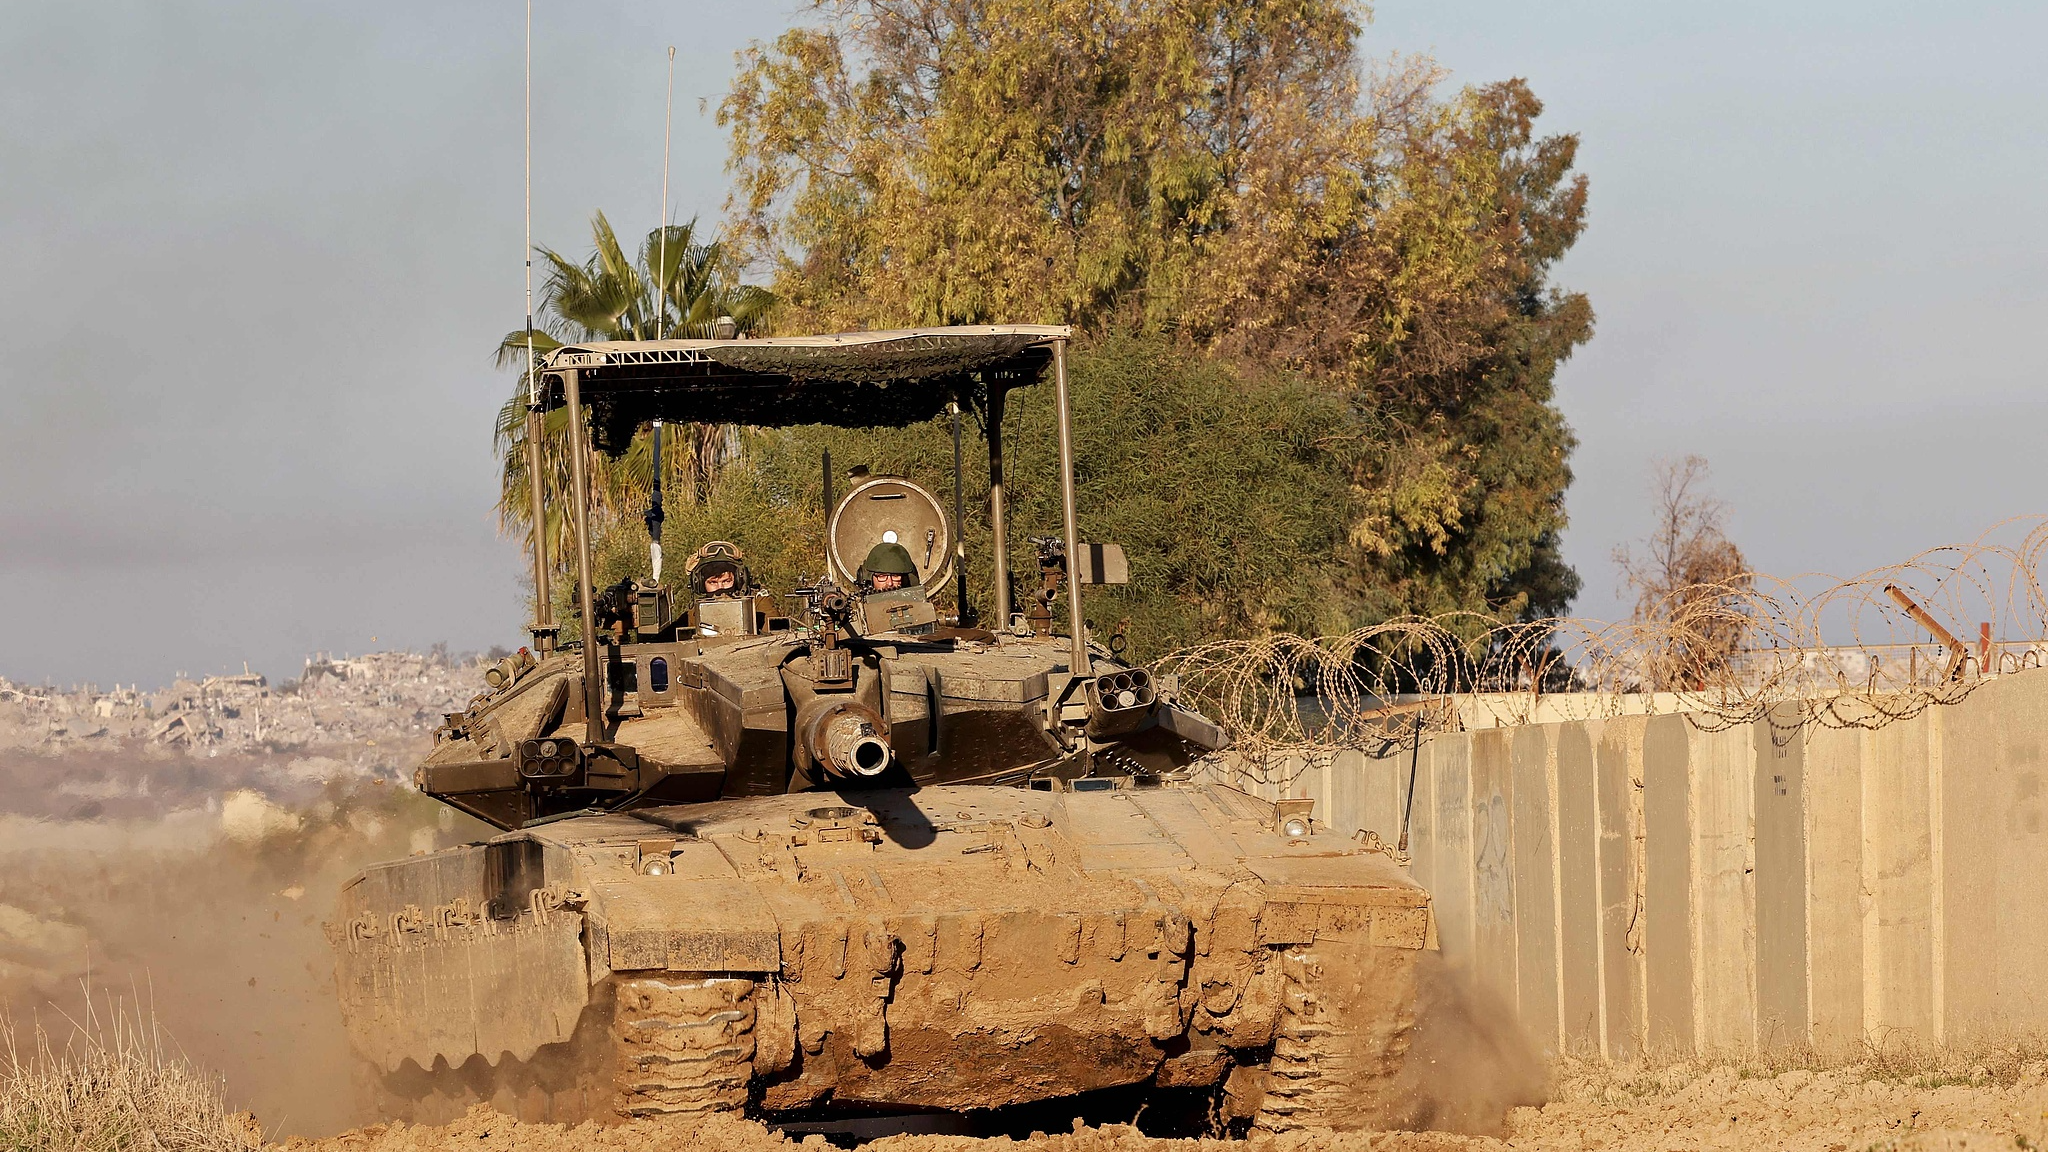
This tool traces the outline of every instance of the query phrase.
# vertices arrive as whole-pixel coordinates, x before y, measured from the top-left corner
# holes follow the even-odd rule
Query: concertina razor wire
[[[2038,667],[2048,658],[2048,597],[2040,580],[2048,517],[2001,522],[1973,543],[1942,546],[1850,579],[1753,575],[1676,590],[1638,620],[1614,623],[1570,617],[1515,621],[1472,612],[1397,618],[1335,636],[1274,635],[1193,645],[1156,661],[1155,674],[1175,679],[1181,697],[1224,726],[1240,764],[1286,757],[1314,762],[1346,748],[1384,757],[1435,731],[1676,712],[1706,731],[1768,719],[1777,727],[1877,728],[1965,698],[1990,676]]]

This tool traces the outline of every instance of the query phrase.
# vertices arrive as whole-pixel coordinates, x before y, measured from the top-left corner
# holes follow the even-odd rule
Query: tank
[[[1177,697],[1176,686],[1088,636],[1081,589],[1126,578],[1121,550],[1077,539],[1065,391],[1065,329],[1015,326],[762,340],[583,345],[552,354],[534,408],[569,407],[573,454],[586,430],[613,449],[643,420],[818,418],[885,424],[979,404],[999,431],[1002,393],[1053,370],[1060,411],[1063,533],[1035,539],[1039,581],[1026,607],[999,586],[987,627],[966,610],[966,589],[943,614],[934,595],[957,571],[957,515],[913,479],[860,475],[832,506],[817,580],[779,595],[760,587],[738,547],[706,541],[672,590],[650,576],[592,589],[580,489],[577,637],[557,646],[555,624],[536,620],[533,645],[487,669],[482,693],[442,724],[414,782],[422,791],[504,830],[485,842],[372,867],[346,884],[331,928],[343,1019],[381,1105],[392,1116],[435,1120],[480,1099],[533,1119],[582,1120],[727,1110],[793,1121],[909,1114],[969,1114],[1114,1090],[1199,1096],[1218,1121],[1267,1129],[1384,1127],[1401,1119],[1395,1086],[1414,1017],[1416,961],[1435,941],[1429,898],[1375,836],[1322,827],[1308,799],[1269,803],[1204,779],[1200,760],[1227,747],[1226,734]],[[1005,572],[999,433],[990,442],[996,572]]]

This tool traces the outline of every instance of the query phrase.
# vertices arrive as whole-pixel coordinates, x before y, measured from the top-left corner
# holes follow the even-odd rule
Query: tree
[[[798,28],[748,52],[719,118],[732,132],[733,208],[753,252],[775,261],[791,324],[824,327],[1035,320],[1102,326],[1118,316],[1150,328],[1211,324],[1257,283],[1290,276],[1357,211],[1361,157],[1372,152],[1374,125],[1358,115],[1357,9],[1342,0],[1288,0],[1250,5],[1221,0],[1168,4],[1101,0],[821,0],[822,27]]]
[[[1239,327],[1235,342],[1338,384],[1383,431],[1378,450],[1359,458],[1360,513],[1353,526],[1358,594],[1370,614],[1485,612],[1526,620],[1561,614],[1580,586],[1559,552],[1574,436],[1552,403],[1556,368],[1592,334],[1593,314],[1585,296],[1550,288],[1547,274],[1583,230],[1587,185],[1571,173],[1577,138],[1534,135],[1541,104],[1519,80],[1466,90],[1454,100],[1412,111],[1371,195],[1373,206],[1301,283],[1273,301],[1270,322]]]
[[[1339,399],[1350,414],[1325,461],[1350,489],[1335,595],[1353,620],[1470,609],[1530,619],[1562,611],[1579,586],[1558,550],[1573,437],[1551,402],[1554,370],[1593,330],[1586,298],[1551,288],[1548,274],[1583,229],[1587,184],[1572,172],[1577,139],[1535,135],[1541,104],[1520,80],[1435,97],[1438,70],[1414,59],[1368,75],[1358,60],[1363,7],[1343,0],[1195,1],[1173,4],[1110,0],[817,0],[818,22],[748,51],[719,118],[731,131],[736,237],[774,270],[782,322],[794,330],[1031,320],[1168,336],[1190,349],[1240,362],[1251,378],[1286,370]]]
[[[711,338],[716,321],[729,315],[741,334],[756,331],[775,302],[771,292],[738,282],[730,254],[719,240],[699,241],[696,222],[655,229],[644,241],[636,259],[628,257],[603,212],[592,219],[593,255],[579,264],[546,247],[538,250],[547,267],[532,339],[536,358],[576,341]],[[532,530],[527,470],[528,334],[524,328],[505,334],[495,352],[498,366],[520,368],[519,387],[499,412],[494,446],[502,458],[501,491],[496,511],[503,531]],[[737,437],[731,426],[701,425],[679,429],[665,443],[663,487],[701,499],[717,472],[736,453]],[[652,443],[642,434],[619,461],[592,451],[588,463],[593,511],[601,519],[630,518],[647,497],[653,481]],[[550,471],[543,479],[550,556],[568,556],[574,544],[567,497],[571,491],[566,412],[559,409],[544,417],[544,458]]]
[[[1674,461],[1660,460],[1653,466],[1655,525],[1640,554],[1628,546],[1617,547],[1613,557],[1626,587],[1637,595],[1631,620],[1652,630],[1644,674],[1655,690],[1697,689],[1726,675],[1730,658],[1751,631],[1747,597],[1755,583],[1744,554],[1725,534],[1727,506],[1707,494],[1708,462],[1696,454]]]

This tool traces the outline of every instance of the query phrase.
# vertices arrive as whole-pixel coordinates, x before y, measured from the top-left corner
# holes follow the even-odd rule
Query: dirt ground
[[[1515,1108],[1499,1138],[1442,1133],[1298,1134],[1241,1141],[1152,1139],[1127,1126],[1107,1126],[1013,1140],[924,1135],[886,1137],[862,1146],[870,1152],[1004,1152],[1015,1147],[1044,1152],[1444,1152],[1471,1149],[1605,1149],[1617,1152],[1706,1149],[1784,1149],[1799,1152],[2032,1149],[2048,1145],[2048,1089],[2037,1067],[2014,1084],[1938,1084],[1941,1076],[1894,1082],[1866,1079],[1862,1069],[1802,1070],[1745,1078],[1735,1065],[1688,1065],[1631,1080],[1624,1074],[1566,1075],[1557,1100],[1543,1106]],[[287,1141],[290,1152],[688,1152],[766,1152],[798,1146],[817,1152],[829,1147],[821,1136],[793,1141],[759,1124],[733,1119],[639,1122],[612,1128],[526,1125],[480,1109],[448,1127],[374,1126],[323,1141]]]
[[[728,1119],[575,1129],[523,1123],[482,1111],[442,1128],[377,1123],[362,1111],[333,999],[329,948],[320,929],[341,879],[364,864],[471,838],[481,830],[406,791],[304,758],[220,765],[0,758],[0,780],[12,784],[0,806],[0,1018],[58,1026],[76,1017],[86,984],[149,1014],[193,1064],[224,1077],[227,1108],[252,1108],[268,1138],[298,1152],[664,1152],[765,1152],[795,1143],[822,1150],[822,1137],[795,1142],[757,1123]],[[1538,1059],[1504,1018],[1451,970],[1432,971],[1409,1067],[1435,1132],[1299,1136],[1238,1142],[1158,1139],[1118,1124],[1021,1139],[920,1135],[873,1140],[872,1152],[997,1152],[1016,1144],[1041,1152],[1263,1152],[1458,1149],[1784,1149],[1838,1152],[1867,1149],[2022,1149],[2048,1146],[2048,1051],[2037,1045],[1970,1054],[1865,1054],[1855,1062],[1694,1060],[1641,1069]],[[60,806],[56,792],[108,780],[91,811]]]

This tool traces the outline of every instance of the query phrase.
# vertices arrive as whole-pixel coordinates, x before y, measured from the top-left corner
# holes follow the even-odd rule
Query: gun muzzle
[[[887,723],[862,703],[846,696],[825,696],[812,700],[798,717],[799,750],[803,758],[829,775],[840,777],[871,778],[883,774],[893,758]]]
[[[851,774],[866,777],[878,776],[887,766],[892,751],[887,743],[871,733],[857,730],[866,727],[843,722],[836,725],[830,738],[833,762],[846,768]]]

